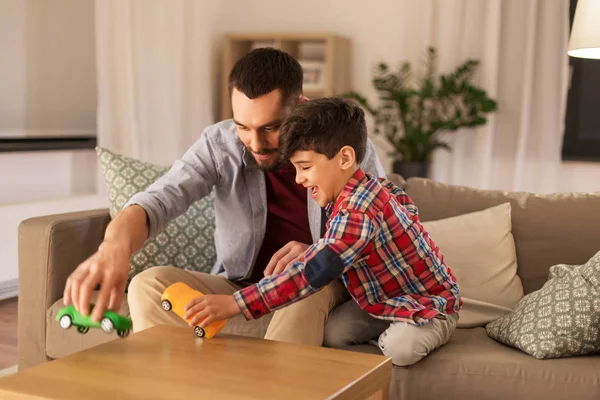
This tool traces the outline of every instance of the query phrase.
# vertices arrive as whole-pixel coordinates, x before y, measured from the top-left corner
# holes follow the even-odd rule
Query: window
[[[600,60],[570,58],[571,80],[567,101],[567,109],[565,123],[565,132],[562,153],[562,160],[595,161],[600,161]],[[570,0],[570,21],[572,26],[577,0]]]

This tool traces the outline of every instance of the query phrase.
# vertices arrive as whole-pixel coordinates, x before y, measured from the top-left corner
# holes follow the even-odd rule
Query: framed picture
[[[312,91],[321,91],[325,90],[325,82],[326,78],[325,73],[325,63],[322,61],[303,60],[299,60],[303,70],[303,90],[311,92]]]

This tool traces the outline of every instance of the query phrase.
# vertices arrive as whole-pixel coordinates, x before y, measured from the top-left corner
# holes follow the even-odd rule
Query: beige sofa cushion
[[[517,275],[517,264],[515,247],[511,229],[510,202],[481,211],[422,224],[438,247],[458,281],[463,301],[463,308],[460,312],[458,327],[463,328],[482,326],[503,316],[512,310],[523,296],[523,289],[520,279]]]
[[[517,350],[500,344],[488,337],[484,328],[457,329],[448,343],[430,354],[424,359],[409,367],[393,367],[390,399],[430,400],[434,399],[489,400],[516,400],[527,399],[562,400],[566,399],[581,400],[597,400],[600,396],[600,381],[598,377],[598,366],[600,356],[588,356],[565,359],[539,360]],[[368,345],[348,346],[347,350],[381,354],[376,346]]]
[[[574,265],[583,264],[598,251],[598,234],[600,230],[600,193],[578,193],[543,195],[478,190],[466,187],[448,185],[422,178],[410,178],[407,182],[405,190],[418,207],[422,221],[437,220],[481,210],[507,202],[512,204],[512,232],[515,241],[518,264],[518,273],[522,281],[525,293],[529,293],[542,287],[548,277],[549,268],[553,265],[564,263]]]
[[[586,400],[599,399],[600,383],[598,377],[598,367],[600,357],[594,356],[540,361],[521,352],[498,343],[487,336],[484,328],[457,329],[449,342],[409,369],[394,368],[391,398],[406,399],[475,399],[479,400],[524,399],[562,400],[567,399]],[[431,384],[434,376],[435,382]]]

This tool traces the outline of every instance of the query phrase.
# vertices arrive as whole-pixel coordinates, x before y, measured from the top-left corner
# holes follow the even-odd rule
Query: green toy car
[[[67,329],[72,326],[76,326],[79,333],[84,334],[88,332],[90,328],[100,328],[106,333],[112,333],[115,329],[118,335],[118,336],[123,338],[129,335],[132,328],[132,321],[128,318],[107,310],[99,323],[93,322],[91,318],[91,311],[93,308],[93,303],[90,307],[90,316],[82,316],[75,308],[74,305],[70,305],[63,308],[58,312],[56,319],[60,324],[63,329]]]

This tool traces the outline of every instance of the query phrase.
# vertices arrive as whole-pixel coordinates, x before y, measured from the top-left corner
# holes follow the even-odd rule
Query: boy
[[[401,366],[413,364],[447,342],[455,328],[461,303],[458,285],[434,243],[419,222],[417,208],[403,191],[389,182],[366,175],[358,165],[365,153],[367,134],[363,111],[357,104],[340,99],[326,98],[308,102],[297,107],[286,119],[281,128],[279,140],[281,158],[290,160],[296,169],[296,181],[309,189],[311,197],[327,211],[328,218],[326,235],[306,251],[302,261],[294,262],[285,272],[268,277],[235,293],[228,299],[205,295],[187,306],[188,315],[196,314],[191,326],[205,318],[201,325],[205,325],[216,319],[228,318],[240,312],[248,319],[257,318],[311,295],[340,277],[357,304],[374,319],[385,321],[385,331],[379,336],[378,345],[384,354],[391,357],[394,364]]]

